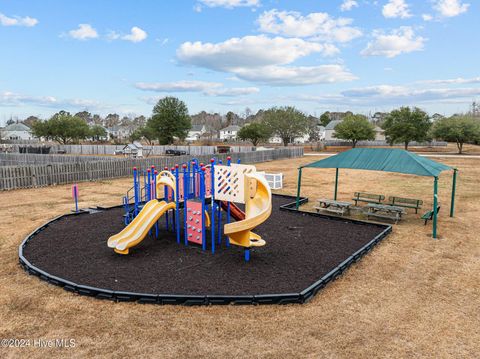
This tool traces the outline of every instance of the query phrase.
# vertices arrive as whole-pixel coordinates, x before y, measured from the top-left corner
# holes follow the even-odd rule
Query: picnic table
[[[320,210],[322,210],[342,215],[342,216],[349,211],[349,210],[352,205],[352,203],[339,201],[328,199],[319,199],[319,206],[317,206],[313,207],[317,210],[317,214]]]
[[[394,221],[396,224],[401,219],[402,215],[406,213],[405,209],[401,207],[390,205],[382,204],[368,203],[365,208],[367,208],[365,212],[368,219],[371,215],[373,217],[389,219]]]

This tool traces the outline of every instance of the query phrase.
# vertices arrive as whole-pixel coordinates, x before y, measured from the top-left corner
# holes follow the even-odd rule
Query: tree
[[[235,114],[231,111],[229,111],[226,115],[226,122],[225,126],[227,127],[233,124],[234,118],[235,118]]]
[[[173,144],[175,136],[181,140],[185,139],[191,126],[191,121],[186,104],[177,98],[173,97],[164,97],[158,101],[153,110],[153,114],[147,125],[153,132],[161,145]]]
[[[255,148],[259,142],[268,140],[270,136],[269,130],[265,124],[261,123],[252,123],[244,126],[238,131],[238,136],[241,140],[253,142],[252,143]]]
[[[91,113],[87,111],[80,111],[82,112],[78,112],[73,116],[80,118],[86,122],[87,124],[93,121],[93,119]]]
[[[94,141],[99,141],[100,139],[101,138],[105,138],[107,135],[105,128],[99,125],[95,125],[91,127],[89,131],[89,137]]]
[[[48,121],[39,121],[34,124],[32,130],[33,135],[37,137],[44,137],[48,139],[52,139],[62,144],[67,144],[73,142],[77,142],[81,139],[84,139],[89,136],[90,130],[87,124],[81,119],[72,115],[68,112],[64,111],[60,111],[52,116]]]
[[[329,114],[328,110],[327,112],[323,113],[320,117],[320,122],[321,126],[322,126],[326,127],[331,120]]]
[[[36,116],[30,116],[21,122],[24,122],[22,123],[29,127],[32,127],[34,123],[39,121],[40,119]]]
[[[335,126],[335,132],[334,137],[337,138],[352,141],[352,147],[355,148],[358,141],[367,140],[375,140],[375,126],[371,123],[368,120],[365,116],[357,114],[358,115],[348,114],[340,123]]]
[[[404,143],[406,151],[408,149],[408,145],[411,141],[415,141],[419,142],[427,140],[431,123],[427,114],[427,113],[416,107],[412,109],[408,107],[401,107],[400,109],[394,110],[387,116],[383,125],[388,142],[391,144],[398,142]]]
[[[453,117],[440,119],[436,121],[432,129],[432,136],[435,138],[450,142],[455,142],[457,146],[459,155],[463,153],[463,145],[466,143],[474,143],[480,140],[480,121],[468,116],[451,116]]]
[[[263,117],[263,122],[268,128],[270,133],[275,135],[281,138],[285,147],[295,138],[306,134],[308,130],[308,120],[305,115],[294,107],[288,107],[274,107],[264,112]]]
[[[105,127],[109,127],[118,126],[120,123],[120,118],[118,114],[114,113],[115,114],[109,114],[105,117],[104,124],[105,122]]]
[[[307,121],[308,119],[308,126],[307,131],[309,138],[307,139],[311,142],[318,142],[320,139],[320,134],[318,126],[318,120],[316,117],[312,116],[308,116]]]

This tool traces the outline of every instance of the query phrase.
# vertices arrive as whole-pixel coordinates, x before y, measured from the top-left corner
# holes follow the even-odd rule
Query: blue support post
[[[204,172],[206,167],[202,167],[200,173],[200,184],[199,182],[200,189],[199,189],[202,206],[201,208],[202,214],[202,250],[206,251],[206,228],[205,224],[206,220],[205,212],[206,208],[205,203],[205,176]]]
[[[244,253],[245,261],[248,262],[250,261],[250,248],[245,248]]]
[[[75,204],[75,211],[77,214],[79,210],[78,205],[78,185],[76,184],[74,184],[72,188],[73,195]]]
[[[152,199],[151,186],[152,175],[150,169],[148,169],[147,172],[147,176],[146,193],[146,200],[149,201]]]
[[[188,242],[187,223],[187,212],[188,204],[187,206],[189,190],[188,189],[189,177],[188,179],[189,174],[187,171],[187,165],[185,164],[181,167],[183,167],[183,175],[184,205],[184,223],[183,221],[184,227],[184,243],[187,247],[188,246]]]
[[[153,199],[157,199],[157,194],[156,190],[157,178],[158,172],[156,171],[154,166],[151,167],[153,168],[151,168],[153,172],[152,175],[153,188],[152,189],[152,195]],[[155,224],[155,230],[156,238],[158,238],[159,233],[159,229],[158,220]]]
[[[135,167],[133,168],[134,186],[134,212],[135,218],[138,214],[138,207],[139,203],[138,192],[138,187],[137,168]]]
[[[211,194],[212,192],[211,199],[211,249],[212,253],[215,253],[215,204],[214,195],[215,191],[214,186],[214,172],[215,160],[211,158]]]
[[[227,223],[230,223],[231,221],[231,207],[230,202],[228,202],[227,207]],[[230,245],[229,241],[229,237],[227,235],[225,238],[226,246],[229,247]],[[229,155],[227,158],[227,166],[231,166],[231,158]]]
[[[177,238],[177,243],[180,244],[180,238],[179,211],[179,174],[178,165],[176,165],[175,168],[176,188],[175,195],[176,209],[175,214],[176,212],[175,219],[175,223]]]
[[[166,223],[166,230],[169,231],[169,211],[167,211],[165,215]],[[168,201],[168,187],[166,186],[164,186],[164,199],[167,203]],[[168,167],[165,167],[164,170],[168,170]]]

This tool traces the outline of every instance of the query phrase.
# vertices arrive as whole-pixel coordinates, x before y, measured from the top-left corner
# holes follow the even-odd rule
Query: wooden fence
[[[365,146],[366,147],[378,147],[376,146],[383,147],[387,146],[400,147],[404,147],[404,143],[398,143],[391,145],[386,141],[382,140],[376,140],[374,141],[358,141],[356,146],[359,147]],[[409,146],[413,147],[417,146],[422,147],[446,147],[449,143],[442,141],[420,142],[413,141],[409,143]],[[324,143],[327,146],[344,146],[351,147],[353,142],[348,141],[338,140],[325,140]]]
[[[84,181],[88,181],[131,176],[132,168],[136,167],[141,170],[145,170],[153,165],[160,170],[166,167],[170,168],[176,164],[184,163],[191,160],[191,155],[172,157],[156,157],[144,159],[118,159],[114,158],[106,160],[102,157],[101,160],[69,162],[62,163],[56,162],[28,165],[0,166],[0,190],[6,190],[64,184]],[[303,156],[303,147],[293,147],[271,150],[231,154],[233,160],[241,159],[241,163],[257,163],[286,158],[297,158]],[[200,162],[209,163],[210,155],[195,156]],[[225,162],[228,154],[216,155],[216,158]],[[80,159],[86,156],[75,156]],[[11,156],[11,154],[6,154],[2,156]]]
[[[93,144],[73,145],[57,145],[45,145],[46,147],[50,147],[50,153],[54,154],[59,152],[67,154],[94,155],[114,155],[116,151],[121,151],[126,145],[97,145]],[[148,152],[151,155],[164,155],[166,150],[170,149],[184,151],[191,156],[206,155],[213,155],[217,153],[217,146],[158,146],[160,145],[148,146],[144,145],[144,154]],[[231,152],[235,153],[242,152],[251,152],[254,148],[251,146],[245,146],[231,145],[225,144],[231,147]],[[19,147],[37,147],[43,145],[38,143],[36,145],[20,144],[14,144],[6,145],[12,153],[20,152]]]

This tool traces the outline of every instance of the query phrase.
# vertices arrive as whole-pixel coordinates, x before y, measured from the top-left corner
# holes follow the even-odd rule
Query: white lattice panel
[[[282,189],[283,187],[283,174],[281,173],[271,174],[267,173],[266,172],[265,177],[271,189]]]
[[[231,166],[215,165],[214,172],[215,177],[214,180],[214,196],[215,200],[219,200],[240,203],[245,203],[245,174],[257,172],[255,166],[238,164],[231,164]]]

